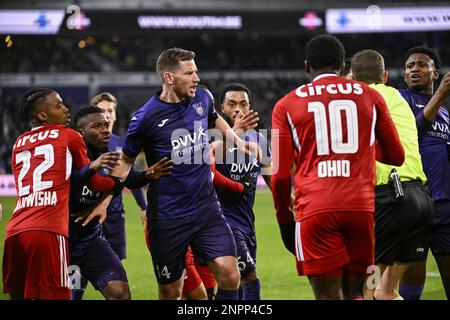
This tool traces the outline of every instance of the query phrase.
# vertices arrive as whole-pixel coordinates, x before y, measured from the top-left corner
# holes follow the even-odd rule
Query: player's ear
[[[345,66],[344,62],[337,71],[338,71],[338,75],[341,75],[345,67]]]
[[[383,81],[385,81],[382,83],[386,84],[388,80],[388,72],[386,69],[384,72],[384,77]]]
[[[174,78],[172,73],[168,72],[164,72],[163,74],[163,78],[165,82],[169,84],[173,84]]]
[[[47,119],[48,118],[46,113],[42,111],[36,113],[36,117],[41,123],[46,121]]]
[[[76,129],[77,133],[78,131],[82,137],[84,137],[84,133],[83,129]]]
[[[304,64],[305,70],[308,75],[311,71],[311,68],[309,63],[305,58]]]
[[[439,69],[434,69],[432,78],[434,79],[432,80],[438,80],[439,78]]]

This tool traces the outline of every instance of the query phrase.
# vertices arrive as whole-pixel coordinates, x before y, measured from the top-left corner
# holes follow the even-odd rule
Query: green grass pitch
[[[262,298],[277,300],[313,299],[312,291],[306,278],[296,276],[295,262],[293,257],[283,246],[276,221],[271,194],[266,191],[258,191],[255,206],[257,240],[258,244],[257,259],[257,270],[262,284]],[[124,197],[126,213],[127,247],[127,259],[123,261],[128,277],[132,299],[147,300],[157,300],[157,287],[149,253],[146,246],[144,236],[144,230],[139,218],[139,209],[130,193],[126,193]],[[445,296],[434,259],[429,254],[427,276],[423,299],[436,300],[444,300]],[[3,219],[0,223],[0,254],[3,258],[4,235],[6,224],[10,217],[15,201],[14,197],[2,197],[0,201],[3,206]],[[90,284],[85,295],[85,299],[103,299],[101,294],[94,290]],[[9,298],[3,293],[3,286],[0,281],[0,300]]]

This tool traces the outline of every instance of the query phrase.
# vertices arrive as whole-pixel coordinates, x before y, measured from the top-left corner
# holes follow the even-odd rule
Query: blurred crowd
[[[197,53],[197,64],[200,70],[281,70],[302,69],[304,58],[304,46],[310,37],[306,35],[262,35],[245,33],[233,35],[217,35],[204,33],[193,36],[170,37],[118,36],[87,37],[67,36],[12,36],[13,45],[9,48],[4,47],[0,48],[0,59],[8,62],[0,64],[0,72],[49,72],[110,71],[153,71],[157,56],[163,49],[175,46],[193,50]],[[370,48],[378,51],[385,57],[387,68],[400,67],[403,61],[403,55],[407,48],[416,45],[426,44],[434,48],[440,55],[444,66],[450,66],[450,32],[439,32],[405,33],[337,35],[346,47],[348,57],[360,50]]]

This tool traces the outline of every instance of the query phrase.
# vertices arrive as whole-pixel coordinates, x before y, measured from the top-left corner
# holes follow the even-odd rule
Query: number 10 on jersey
[[[312,102],[308,103],[308,112],[314,113],[315,132],[316,136],[317,156],[329,155],[330,151],[328,135],[328,131],[330,131],[331,151],[335,154],[353,154],[358,151],[359,143],[358,118],[357,111],[357,107],[354,101],[350,100],[333,100],[328,103],[328,108],[321,102]],[[328,160],[319,162],[318,167],[318,177],[336,177],[340,176],[345,177],[350,177],[350,160]],[[346,122],[347,141],[344,143],[344,136],[342,116],[343,112],[345,114]],[[327,119],[327,115],[329,119],[330,127],[328,129]]]

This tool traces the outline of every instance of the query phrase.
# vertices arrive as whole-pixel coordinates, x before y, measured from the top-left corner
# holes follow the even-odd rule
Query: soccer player
[[[431,241],[429,245],[438,266],[447,298],[450,299],[450,170],[448,144],[450,140],[449,135],[449,115],[443,104],[450,91],[450,72],[444,76],[438,88],[434,94],[434,82],[439,78],[440,60],[435,51],[425,46],[411,48],[406,52],[404,60],[404,80],[408,87],[400,91],[414,113],[419,136],[419,148],[422,158],[424,171],[427,177],[427,184],[435,203],[435,211],[433,218]],[[411,265],[405,273],[400,284],[400,295],[409,300],[416,300],[420,299],[425,281],[428,246],[423,249],[423,261]]]
[[[382,162],[401,166],[404,160],[404,151],[384,100],[378,92],[362,83],[340,77],[343,66],[345,51],[340,41],[331,35],[320,35],[311,39],[306,46],[305,67],[312,83],[302,85],[278,101],[272,115],[272,138],[273,166],[279,169],[272,177],[272,191],[279,224],[293,224],[291,209],[291,170],[295,162],[295,250],[299,275],[307,275],[317,299],[362,299],[367,267],[373,264],[374,254],[374,235],[373,224],[375,177],[375,151]]]
[[[182,299],[193,300],[202,300],[206,299],[210,300],[214,300],[217,292],[217,283],[210,269],[207,265],[200,263],[197,257],[196,258],[189,247],[186,256],[186,266],[185,277],[183,286]],[[251,193],[254,189],[253,179],[249,176],[245,176],[238,182],[226,177],[216,170],[213,148],[211,148],[211,173],[213,177],[213,184],[216,190],[224,189],[236,195],[242,193]],[[247,117],[248,121],[245,122],[247,125],[251,118]]]
[[[122,198],[122,192],[112,199],[107,210],[107,218],[102,224],[103,234],[110,243],[113,250],[118,255],[120,260],[126,259],[126,245],[125,222],[125,215]],[[109,128],[110,136],[108,148],[111,152],[122,148],[123,142],[118,136],[112,133],[116,118],[117,99],[110,93],[104,92],[94,96],[91,100],[91,105],[95,105],[102,109],[109,123]],[[145,201],[143,190],[140,188],[131,190],[131,191],[141,209],[141,222],[145,226],[146,199]],[[72,300],[81,300],[88,284],[88,280],[82,276],[80,282],[80,287],[76,289],[72,289]]]
[[[162,89],[134,114],[129,126],[123,149],[122,162],[114,174],[123,178],[140,151],[144,148],[147,164],[152,165],[158,158],[169,157],[174,161],[173,173],[149,184],[152,192],[148,192],[148,202],[147,213],[152,260],[156,277],[159,285],[159,298],[164,299],[180,299],[183,285],[186,253],[189,244],[193,253],[209,265],[218,283],[217,299],[237,299],[239,282],[239,273],[236,256],[236,248],[232,232],[224,217],[212,183],[209,156],[210,145],[208,128],[217,128],[216,133],[221,136],[226,134],[239,149],[251,148],[251,144],[243,141],[231,130],[225,120],[214,111],[213,98],[209,91],[199,86],[198,72],[194,59],[196,53],[178,48],[172,48],[163,51],[157,60],[156,69],[162,81]]]
[[[108,207],[107,217],[102,225],[104,235],[110,243],[112,248],[117,254],[121,260],[126,259],[126,245],[125,222],[125,214],[123,204],[122,194],[119,195],[113,199]],[[103,110],[109,125],[110,136],[108,148],[111,152],[122,148],[124,142],[118,136],[112,133],[116,117],[117,99],[110,93],[104,92],[94,96],[91,100],[91,105],[95,105]],[[131,190],[134,197],[141,210],[141,221],[143,225],[145,225],[146,213],[146,208],[147,206],[143,190],[141,188]]]
[[[241,276],[240,286],[243,300],[261,300],[261,288],[260,281],[256,269],[256,249],[255,216],[253,210],[256,189],[257,177],[261,172],[261,168],[271,168],[270,152],[265,138],[254,130],[241,131],[243,140],[255,142],[266,151],[246,158],[237,148],[231,148],[224,151],[224,159],[216,161],[216,170],[228,178],[239,182],[246,177],[250,177],[252,188],[237,198],[236,193],[223,189],[216,189],[226,219],[232,230],[236,244],[237,250],[238,264]],[[235,120],[241,118],[249,113],[251,109],[251,92],[246,86],[240,83],[229,83],[223,87],[220,96],[221,109],[230,127],[235,127]],[[270,173],[262,176],[270,188]]]
[[[107,300],[118,299],[123,300],[131,298],[125,271],[119,258],[103,235],[101,221],[92,221],[84,226],[80,226],[74,217],[70,219],[69,232],[70,261],[71,265],[78,266],[82,276],[88,279],[103,295]],[[101,108],[91,106],[80,109],[75,116],[74,124],[83,137],[88,148],[88,156],[94,158],[103,152],[107,151],[110,137],[109,124]],[[93,192],[78,179],[73,179],[70,197],[70,211],[72,216],[81,211],[88,210],[100,201],[102,194]],[[124,183],[128,188],[139,188],[148,183],[152,170],[156,171],[154,166],[147,171],[137,172],[132,169]],[[114,196],[116,198],[120,195],[121,189],[117,189]]]
[[[422,160],[419,152],[417,128],[414,115],[405,100],[396,89],[385,85],[389,73],[385,70],[383,57],[377,52],[373,50],[364,50],[355,54],[352,61],[351,72],[354,80],[363,82],[379,92],[385,100],[397,129],[405,152],[405,161],[401,167],[396,167],[376,162],[376,169],[377,183],[375,205],[375,262],[382,272],[380,288],[375,291],[374,297],[379,300],[402,299],[397,290],[400,279],[410,263],[421,261],[421,251],[429,240],[430,232],[429,226],[432,218],[433,208],[433,201],[428,190],[425,186],[426,178],[422,168]],[[396,188],[396,184],[391,177],[393,173],[392,169],[396,170],[401,183],[402,192]],[[374,290],[369,290],[367,299]]]
[[[13,215],[6,228],[3,262],[3,278],[4,292],[9,294],[12,299],[70,299],[68,264],[69,253],[67,244],[69,217],[69,180],[73,164],[78,169],[85,168],[91,174],[103,168],[111,169],[117,159],[117,155],[107,154],[102,158],[90,163],[87,157],[85,145],[80,135],[75,131],[66,127],[70,120],[69,112],[58,93],[49,89],[34,89],[25,93],[21,111],[26,119],[31,122],[32,130],[24,133],[16,141],[13,147],[13,168],[18,196]],[[95,174],[91,179],[90,187],[97,192],[114,186],[113,182]]]

